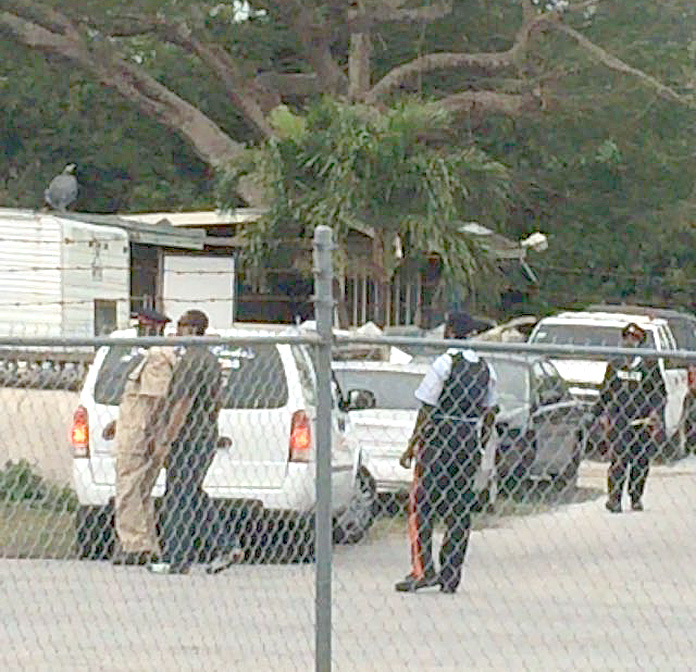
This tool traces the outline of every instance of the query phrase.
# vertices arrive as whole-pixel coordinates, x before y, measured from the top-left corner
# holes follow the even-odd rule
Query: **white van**
[[[645,315],[623,314],[612,312],[569,311],[541,319],[531,333],[529,343],[541,344],[620,347],[622,329],[631,322],[636,323],[647,332],[647,340],[642,347],[659,351],[678,350],[677,342],[665,319]],[[678,455],[683,455],[685,447],[684,416],[684,404],[688,387],[686,361],[659,358],[659,367],[664,379],[668,395],[665,411],[665,426],[667,438]],[[606,371],[607,361],[595,358],[568,357],[552,360],[561,375],[568,383],[572,394],[590,405],[596,400]]]
[[[250,509],[276,521],[309,520],[315,506],[315,444],[316,392],[314,368],[307,347],[300,345],[278,344],[220,346],[213,348],[223,368],[223,406],[219,416],[219,434],[223,439],[204,481],[204,490],[217,508]],[[78,516],[78,546],[81,557],[106,557],[113,544],[112,515],[115,484],[115,441],[102,438],[103,427],[118,417],[118,406],[127,376],[144,354],[144,349],[115,344],[99,350],[85,380],[72,426],[73,458],[73,483],[81,506]],[[376,497],[374,483],[362,465],[359,445],[351,436],[348,417],[342,400],[336,399],[332,416],[332,475],[335,536],[338,541],[353,542],[362,537],[372,523]],[[259,336],[248,330],[224,330],[219,336]],[[165,477],[163,470],[153,491],[156,498],[163,493]],[[114,332],[113,337],[135,336],[134,330]],[[278,534],[287,542],[287,533]]]

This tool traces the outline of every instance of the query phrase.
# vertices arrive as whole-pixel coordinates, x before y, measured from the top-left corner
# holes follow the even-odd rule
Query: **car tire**
[[[523,497],[528,493],[531,467],[534,461],[536,450],[536,445],[534,439],[530,439],[518,444],[516,461],[511,465],[508,457],[501,455],[499,446],[496,452],[496,472],[498,476],[497,485],[497,492],[507,498],[516,497]]]
[[[580,464],[582,459],[586,452],[586,439],[584,434],[580,432],[577,439],[576,448],[569,462],[561,472],[554,477],[554,486],[556,491],[563,492],[570,490],[574,490],[577,486]]]
[[[313,562],[315,553],[314,515],[310,513],[300,513],[287,511],[262,510],[253,515],[246,533],[242,540],[246,560],[253,563],[270,564],[284,564]]]
[[[355,492],[347,509],[334,519],[333,536],[334,542],[340,544],[354,544],[361,540],[373,524],[377,511],[378,505],[375,480],[365,468],[361,468],[357,475]]]
[[[78,558],[88,560],[106,560],[112,557],[116,543],[113,506],[83,506],[78,509],[75,522],[76,532],[76,549]]]

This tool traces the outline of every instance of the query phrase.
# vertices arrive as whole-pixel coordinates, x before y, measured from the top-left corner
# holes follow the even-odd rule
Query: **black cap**
[[[164,324],[171,322],[170,318],[164,314],[153,309],[147,308],[136,312],[135,316],[139,322],[146,322]]]
[[[182,314],[178,320],[178,324],[194,327],[205,332],[209,325],[209,321],[207,315],[202,311],[195,309],[191,309]]]
[[[644,341],[647,335],[647,332],[635,323],[632,322],[625,326],[622,330],[621,334],[623,338],[630,337],[636,338],[641,344]]]
[[[491,328],[491,324],[482,320],[476,319],[467,313],[458,311],[448,313],[446,321],[446,330],[450,331],[453,337],[458,338],[464,338],[473,332],[478,332],[487,330]]]

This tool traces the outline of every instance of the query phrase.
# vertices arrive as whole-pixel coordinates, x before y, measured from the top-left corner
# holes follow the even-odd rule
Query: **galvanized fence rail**
[[[332,330],[332,231],[319,226],[315,235],[316,328],[270,333],[246,329],[216,336],[166,338],[0,339],[0,363],[6,361],[0,399],[0,668],[15,670],[315,670],[319,671],[509,669],[596,670],[681,670],[696,667],[696,589],[692,580],[696,543],[690,531],[696,522],[696,410],[688,373],[696,352],[343,335]],[[493,387],[491,424],[459,422],[455,389],[484,398]],[[409,466],[399,462],[411,439],[424,395],[443,412],[427,418]],[[609,359],[623,367],[630,396],[611,396],[602,382]],[[137,378],[148,414],[126,404],[132,379]],[[60,366],[83,360],[87,351],[95,361],[75,379]],[[477,353],[450,362],[443,371],[441,354],[453,348]],[[37,352],[63,353],[51,366],[34,368]],[[666,398],[642,391],[642,380],[654,375]],[[158,557],[134,553],[144,538]],[[466,373],[457,386],[445,386],[455,370]],[[433,369],[443,385],[433,398]],[[346,351],[362,351],[363,359],[345,358]]]

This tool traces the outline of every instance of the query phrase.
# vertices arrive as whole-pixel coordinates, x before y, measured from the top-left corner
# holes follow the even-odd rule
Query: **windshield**
[[[570,324],[542,324],[530,342],[551,344],[568,345],[620,347],[622,326],[614,326]],[[653,333],[649,331],[645,342],[642,347],[649,348],[655,348]]]
[[[222,368],[223,384],[222,388],[223,408],[235,409],[278,408],[284,406],[288,400],[288,389],[284,368],[277,348],[273,345],[241,346],[216,346],[211,350],[217,356]],[[115,346],[110,348],[99,371],[95,386],[95,400],[98,404],[111,405],[119,405],[128,375],[144,357],[146,352],[145,348],[132,348],[125,346]]]
[[[529,402],[529,384],[528,367],[525,363],[486,357],[496,372],[498,404],[502,410],[507,410]]]
[[[339,384],[344,395],[354,389],[365,389],[370,391],[376,396],[376,409],[403,410],[417,410],[421,404],[413,395],[423,378],[423,374],[401,372],[362,370],[358,369],[352,370],[334,370],[335,377]]]

